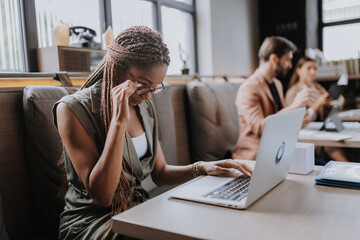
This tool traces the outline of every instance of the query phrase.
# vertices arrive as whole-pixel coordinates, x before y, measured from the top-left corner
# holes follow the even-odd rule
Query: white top
[[[146,137],[145,132],[144,133],[137,137],[133,138],[132,139],[134,145],[139,159],[143,157],[147,152],[148,146]]]

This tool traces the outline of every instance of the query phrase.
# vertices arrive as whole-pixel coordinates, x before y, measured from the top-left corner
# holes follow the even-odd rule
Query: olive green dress
[[[65,205],[64,210],[60,217],[59,239],[101,239],[110,227],[109,222],[111,218],[111,207],[102,207],[95,204],[90,197],[74,168],[65,147],[64,146],[65,168],[68,184],[68,189],[65,198]],[[132,193],[132,198],[128,202],[128,208],[132,207],[148,199],[148,194],[140,185],[141,181],[147,177],[153,169],[154,165],[157,148],[157,134],[155,112],[154,107],[151,101],[146,101],[135,107],[140,120],[144,128],[148,145],[148,150],[146,155],[140,160],[138,157],[131,138],[126,132],[126,137],[128,141],[129,152],[125,140],[124,145],[123,157],[127,169],[131,173],[130,166],[133,166],[133,176],[126,174],[128,181],[133,182]],[[56,107],[59,102],[66,103],[78,119],[89,135],[94,141],[100,154],[104,147],[106,137],[105,132],[100,123],[100,108],[102,81],[100,80],[91,86],[75,93],[75,94],[66,96],[56,103],[53,110],[55,125],[57,125],[56,120]],[[122,239],[125,237],[110,231],[105,239]]]

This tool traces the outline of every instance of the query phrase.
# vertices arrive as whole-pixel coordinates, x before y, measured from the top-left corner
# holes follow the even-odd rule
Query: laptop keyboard
[[[248,187],[250,182],[250,177],[243,175],[239,177],[238,177],[224,185],[221,186],[203,196],[206,197],[216,199],[230,200],[235,201],[239,201],[246,197],[248,191]]]

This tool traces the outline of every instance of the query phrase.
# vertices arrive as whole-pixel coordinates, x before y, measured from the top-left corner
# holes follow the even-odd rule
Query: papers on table
[[[328,132],[322,131],[312,130],[302,129],[304,130],[300,130],[299,137],[299,138],[306,139],[325,140],[342,141],[347,139],[351,139],[352,137],[351,135],[347,135],[334,132]]]
[[[345,129],[360,129],[360,123],[358,122],[344,122],[342,123]],[[307,129],[312,130],[320,130],[322,127],[324,123],[325,122],[310,122],[307,127]],[[335,124],[332,122],[328,122],[326,126],[327,129],[333,129],[335,128]]]
[[[356,117],[354,116],[360,117],[360,109],[352,109],[354,110],[350,110],[338,113],[337,115],[341,118],[342,117]]]
[[[360,123],[358,122],[344,122],[342,123],[345,129],[359,129],[360,127]],[[327,126],[326,126],[328,129],[335,128],[335,124],[332,122],[327,123]]]
[[[343,121],[360,121],[360,109],[352,109],[354,110],[350,110],[342,112],[341,112],[337,114],[338,118],[342,120]]]
[[[352,109],[354,110],[350,110],[342,112],[341,112],[337,114],[338,118],[342,120],[343,121],[360,121],[360,109]]]
[[[325,122],[311,122],[307,125],[307,129],[312,130],[320,130],[322,127],[324,123]]]

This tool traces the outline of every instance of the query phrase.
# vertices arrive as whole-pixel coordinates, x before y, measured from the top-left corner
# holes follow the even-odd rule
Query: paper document
[[[342,123],[345,129],[360,129],[360,123],[358,122],[344,122]],[[326,128],[335,128],[335,124],[332,122],[330,122],[326,124]]]
[[[338,117],[360,117],[360,109],[354,109],[350,110],[338,113],[338,115],[337,113]]]
[[[360,121],[360,109],[352,109],[354,110],[350,110],[338,113],[337,116],[343,121]]]
[[[320,130],[324,124],[324,122],[311,122],[307,125],[307,129],[312,130]]]
[[[304,139],[326,140],[340,141],[348,139],[351,139],[352,137],[351,135],[339,134],[340,133],[330,132],[321,131],[302,129],[304,130],[300,130],[299,137],[299,138]]]
[[[346,85],[344,86],[348,85],[348,75],[347,73],[343,73],[343,75],[342,73],[337,83],[337,85]]]
[[[320,130],[322,127],[324,123],[325,122],[310,122],[306,128],[306,129],[313,130]],[[358,122],[344,122],[342,123],[345,129],[360,129],[360,123]],[[326,128],[329,129],[333,129],[335,128],[335,124],[333,122],[329,122],[326,124]]]

